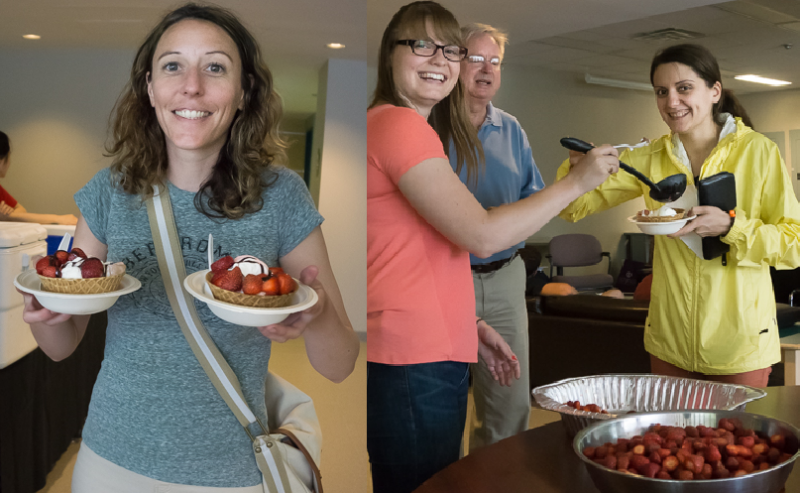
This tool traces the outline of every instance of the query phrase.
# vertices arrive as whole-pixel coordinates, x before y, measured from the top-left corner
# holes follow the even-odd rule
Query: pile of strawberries
[[[580,401],[567,401],[566,405],[573,408],[577,410],[604,414],[608,414],[607,411],[599,407],[598,405],[594,404],[581,405]]]
[[[251,274],[244,276],[238,266],[228,271],[234,264],[234,259],[230,256],[225,256],[213,263],[210,268],[214,274],[211,283],[218,287],[229,291],[240,292],[250,295],[258,295],[262,294],[270,296],[289,294],[297,289],[297,284],[291,276],[287,274],[279,267],[270,267],[268,274],[255,275]]]
[[[66,263],[80,257],[84,260],[80,267],[83,279],[92,278],[104,277],[105,273],[103,262],[97,258],[88,258],[86,254],[79,248],[72,248],[69,253],[63,250],[56,251],[53,255],[49,255],[36,262],[36,270],[39,275],[52,278],[61,278],[61,267]]]
[[[771,436],[745,428],[739,420],[722,418],[716,428],[697,426],[678,427],[654,425],[644,435],[618,439],[616,444],[609,442],[597,447],[584,447],[583,454],[588,458],[610,469],[658,479],[686,480],[719,479],[739,476],[767,469],[790,459],[798,449],[797,439],[792,435],[775,434]]]

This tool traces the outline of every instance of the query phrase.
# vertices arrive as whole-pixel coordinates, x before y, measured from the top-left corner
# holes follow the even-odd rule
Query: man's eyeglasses
[[[471,55],[467,57],[468,63],[475,64],[482,64],[486,62],[485,56],[479,55]],[[488,60],[494,67],[499,67],[501,63],[501,59],[498,57],[493,57]]]
[[[444,46],[435,44],[431,41],[425,40],[398,40],[396,44],[410,46],[412,51],[416,55],[426,57],[431,57],[435,55],[437,50],[441,49],[444,57],[448,60],[457,62],[463,60],[467,55],[467,49],[456,45],[448,45]]]

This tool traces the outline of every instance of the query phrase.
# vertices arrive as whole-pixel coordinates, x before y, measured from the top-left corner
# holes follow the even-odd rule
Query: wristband
[[[728,214],[730,217],[730,224],[728,230],[720,236],[726,236],[730,231],[734,224],[736,215],[735,210],[730,210],[729,209]]]

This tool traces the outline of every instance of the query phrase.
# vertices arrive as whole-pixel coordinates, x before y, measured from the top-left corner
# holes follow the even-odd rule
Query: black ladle
[[[669,176],[656,184],[634,168],[620,161],[619,164],[620,168],[631,174],[650,187],[650,197],[659,202],[666,203],[675,201],[682,196],[686,189],[687,181],[685,174],[677,174]],[[566,148],[578,152],[585,153],[594,148],[594,146],[588,143],[575,138],[567,137],[560,140],[561,145]]]

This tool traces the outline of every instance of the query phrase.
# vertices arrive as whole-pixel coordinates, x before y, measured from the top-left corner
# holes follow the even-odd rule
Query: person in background
[[[534,161],[527,136],[516,118],[493,105],[492,100],[501,86],[501,66],[507,41],[507,33],[486,24],[470,24],[460,28],[468,54],[461,63],[460,80],[463,85],[470,123],[477,131],[485,157],[485,169],[476,180],[468,180],[467,167],[458,161],[454,143],[450,145],[449,160],[454,170],[460,170],[459,177],[485,209],[519,201],[544,188],[544,182]],[[519,360],[521,377],[508,387],[496,386],[483,358],[472,365],[474,408],[470,425],[469,446],[470,450],[499,441],[527,429],[530,413],[528,319],[525,296],[526,282],[525,266],[517,251],[525,245],[524,240],[509,248],[484,258],[469,254],[475,294],[476,314],[496,330],[510,346]]]
[[[0,221],[7,221],[30,222],[42,224],[50,224],[73,225],[77,224],[77,217],[71,214],[62,215],[52,214],[42,214],[29,212],[8,193],[0,184]],[[10,166],[10,140],[4,132],[0,131],[0,178],[4,178],[6,175]]]
[[[257,41],[232,12],[218,7],[187,4],[167,14],[150,32],[135,56],[129,81],[115,107],[109,153],[114,161],[74,195],[82,214],[73,243],[88,255],[112,262],[125,261],[128,273],[143,283],[140,290],[122,297],[109,309],[105,356],[93,392],[72,479],[72,493],[123,493],[169,491],[200,493],[265,493],[251,441],[194,356],[169,303],[155,253],[145,201],[153,195],[155,184],[169,194],[188,275],[207,268],[207,238],[213,233],[216,257],[250,254],[273,266],[278,266],[316,291],[320,300],[311,308],[291,315],[283,322],[253,329],[222,321],[199,301],[197,313],[238,378],[249,405],[263,423],[268,423],[264,389],[273,343],[303,337],[308,358],[317,372],[335,383],[343,380],[353,371],[360,345],[349,321],[330,263],[320,225],[322,220],[301,177],[277,163],[284,154],[277,127],[283,110]],[[72,316],[43,309],[32,295],[25,294],[24,318],[42,350],[53,360],[63,360],[75,350],[85,332],[89,316]]]
[[[408,4],[395,14],[383,34],[379,53],[377,86],[367,114],[367,442],[374,493],[408,493],[459,457],[466,416],[470,363],[476,363],[480,353],[497,382],[506,386],[521,375],[519,365],[509,346],[495,330],[475,316],[475,297],[469,265],[469,252],[484,258],[526,240],[580,194],[595,188],[618,169],[617,152],[609,146],[590,151],[566,180],[525,199],[486,210],[461,182],[448,161],[444,147],[453,139],[459,162],[465,162],[470,176],[477,176],[483,157],[481,144],[466,112],[463,83],[459,82],[460,64],[467,54],[456,17],[436,2],[425,1]]]
[[[708,49],[691,43],[664,48],[651,62],[650,79],[654,89],[656,105],[671,133],[654,140],[648,147],[624,151],[619,158],[656,182],[675,173],[685,174],[689,185],[677,207],[691,207],[687,215],[698,216],[671,237],[656,235],[649,315],[644,337],[645,349],[650,353],[652,373],[766,387],[772,364],[781,359],[776,310],[769,266],[790,270],[800,266],[800,210],[789,175],[775,143],[753,130],[747,114],[729,90],[723,89],[718,63]],[[619,173],[591,192],[574,201],[560,216],[572,222],[643,195],[648,210],[663,206],[648,196],[649,189],[629,173]],[[696,206],[696,186],[699,180],[727,171],[735,175],[737,207],[731,212],[711,206]],[[717,237],[730,246],[726,264],[719,258],[705,260],[695,234],[704,237]],[[582,156],[573,152],[557,171],[560,179]]]

